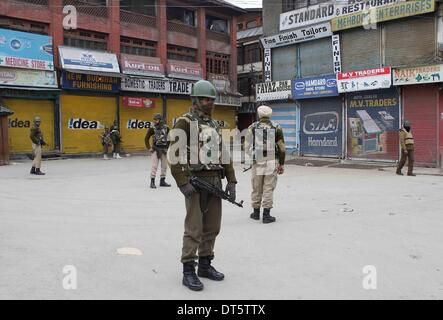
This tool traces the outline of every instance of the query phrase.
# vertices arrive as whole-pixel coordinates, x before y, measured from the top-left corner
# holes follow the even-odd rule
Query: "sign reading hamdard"
[[[286,100],[290,98],[292,93],[291,90],[292,86],[291,84],[291,80],[286,80],[282,81],[278,81],[261,83],[256,84],[256,101],[263,101],[282,100]]]
[[[368,25],[372,25],[381,22],[392,20],[428,13],[435,11],[435,0],[412,0],[406,2],[396,3],[386,6],[375,8],[368,10],[332,19],[331,23],[333,32]]]
[[[384,6],[397,2],[403,1],[405,0],[354,0],[347,4],[331,3],[325,3],[311,6],[283,13],[280,16],[280,31],[298,28],[329,21],[336,17],[361,12],[372,8]]]
[[[267,37],[261,38],[261,41],[265,49],[273,48],[290,45],[297,43],[318,39],[326,37],[332,36],[332,33],[330,23],[325,23],[313,26],[299,29],[289,32]]]

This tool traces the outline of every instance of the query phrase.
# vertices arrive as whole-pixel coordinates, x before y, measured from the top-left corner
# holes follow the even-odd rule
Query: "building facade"
[[[0,91],[3,105],[15,112],[9,119],[9,136],[11,153],[17,154],[30,152],[29,128],[35,115],[42,117],[43,129],[51,151],[66,154],[95,154],[101,151],[99,136],[105,126],[111,126],[115,120],[119,123],[124,152],[140,151],[144,149],[144,136],[155,113],[162,113],[170,126],[189,109],[190,103],[189,95],[195,82],[203,78],[211,81],[217,89],[216,109],[214,117],[226,128],[236,128],[236,107],[240,107],[240,96],[237,91],[237,16],[246,11],[220,0],[199,1],[151,0],[143,1],[119,0],[9,0],[0,2],[0,45],[4,44],[0,56]],[[17,49],[12,44],[15,38],[16,44],[27,45]]]
[[[278,0],[270,4],[263,2],[264,35],[261,40],[265,51],[270,51],[272,59],[271,77],[266,79],[270,84],[291,80],[290,95],[282,94],[278,86],[258,86],[258,91],[264,88],[264,94],[278,110],[283,108],[287,114],[292,113],[291,130],[295,130],[296,152],[301,155],[308,155],[379,161],[397,161],[399,154],[398,130],[405,119],[411,120],[416,144],[416,161],[419,165],[440,166],[443,152],[443,120],[441,90],[443,79],[441,72],[442,54],[441,4],[433,0],[421,0],[399,1],[394,0],[374,1],[302,1]]]

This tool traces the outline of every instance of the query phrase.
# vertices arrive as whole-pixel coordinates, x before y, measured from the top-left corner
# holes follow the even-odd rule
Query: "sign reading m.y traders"
[[[272,36],[268,37],[260,38],[264,48],[265,49],[273,48],[290,45],[297,43],[313,40],[322,38],[332,36],[332,33],[330,23],[324,23],[317,25],[303,28],[299,29],[293,31]]]
[[[0,66],[15,68],[19,68],[39,70],[46,70],[53,71],[54,67],[53,60],[54,60],[52,42],[52,37],[29,33],[4,29],[0,29]]]
[[[287,80],[283,81],[269,82],[256,84],[256,101],[258,102],[262,101],[283,100],[288,100],[291,96],[291,80]]]
[[[337,79],[338,89],[339,93],[354,92],[359,91],[381,89],[386,88],[390,88],[392,83],[391,70],[390,66],[385,68],[382,68],[365,70],[355,71],[337,74]]]
[[[381,7],[373,8],[369,10],[335,18],[331,20],[332,30],[334,32],[371,24],[408,17],[435,11],[435,0],[410,0],[412,1],[403,2]]]
[[[393,85],[406,85],[421,84],[432,83],[443,82],[443,65],[435,65],[431,66],[427,66],[410,68],[399,68],[393,70]]]

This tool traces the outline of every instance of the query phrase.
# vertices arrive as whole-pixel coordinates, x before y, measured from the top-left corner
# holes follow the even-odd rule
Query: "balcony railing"
[[[72,5],[76,8],[78,13],[82,13],[87,15],[99,17],[103,18],[107,18],[108,16],[108,10],[107,6],[102,4],[102,5],[90,2],[86,0],[63,0],[63,4],[64,6],[68,5]]]
[[[179,23],[168,21],[168,31],[179,32],[177,33],[182,33],[194,36],[197,36],[197,28],[195,27],[180,23]]]
[[[221,42],[228,43],[229,45],[230,41],[230,36],[227,34],[213,31],[209,30],[206,30],[206,35],[207,39],[209,39]]]
[[[141,14],[130,11],[120,10],[120,18],[121,22],[132,24],[135,24],[149,27],[156,28],[157,22],[157,18],[155,17]]]

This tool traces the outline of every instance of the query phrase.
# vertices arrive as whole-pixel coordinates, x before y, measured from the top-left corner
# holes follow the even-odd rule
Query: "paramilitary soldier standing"
[[[252,173],[252,186],[253,190],[251,195],[252,201],[253,213],[249,216],[255,220],[260,220],[260,210],[263,206],[263,224],[271,223],[276,221],[276,218],[271,216],[270,212],[273,207],[273,194],[277,184],[277,175],[281,175],[284,171],[285,155],[285,145],[283,131],[279,125],[271,121],[272,109],[267,106],[259,106],[258,111],[259,121],[252,124],[248,129],[248,134],[245,148],[253,158]],[[272,138],[276,141],[267,141]]]
[[[169,131],[169,127],[164,123],[162,115],[156,114],[154,117],[154,125],[149,128],[145,137],[145,144],[147,149],[151,152],[152,156],[151,181],[150,188],[156,188],[155,181],[156,176],[159,162],[161,161],[160,187],[170,187],[170,184],[165,182],[166,176],[168,163],[167,162],[167,149],[169,145],[168,138]],[[151,136],[153,139],[153,146],[151,146],[150,141]]]
[[[41,172],[42,152],[42,146],[46,146],[46,142],[44,141],[42,132],[40,128],[41,123],[41,119],[37,116],[34,120],[34,124],[30,131],[30,138],[32,142],[32,146],[34,155],[32,166],[30,173],[37,175],[45,175],[45,173]]]
[[[195,291],[203,290],[203,285],[198,276],[221,282],[225,276],[210,265],[214,257],[214,250],[215,240],[220,231],[222,210],[222,198],[212,196],[201,189],[197,191],[189,181],[191,174],[203,179],[211,184],[220,188],[222,187],[222,180],[225,176],[228,182],[225,190],[234,201],[236,194],[236,179],[232,161],[228,164],[222,164],[221,156],[217,164],[210,162],[202,165],[199,158],[198,164],[191,164],[191,150],[200,152],[204,145],[198,141],[191,141],[190,134],[191,125],[198,127],[198,135],[202,137],[214,134],[221,134],[218,124],[212,118],[216,93],[215,87],[208,81],[200,80],[193,87],[191,97],[193,105],[188,113],[178,119],[173,129],[182,129],[186,133],[187,141],[187,164],[171,164],[171,172],[175,179],[180,190],[185,196],[186,211],[185,226],[181,261],[183,265],[183,279],[182,284]],[[195,274],[195,261],[198,257],[198,272]],[[172,140],[170,150],[178,142]]]
[[[405,164],[408,159],[408,171],[407,176],[416,176],[413,172],[414,158],[414,141],[413,136],[411,130],[411,126],[409,121],[405,121],[403,127],[399,132],[399,136],[401,148],[401,158],[397,168],[396,174],[400,175],[404,175],[401,171]]]

